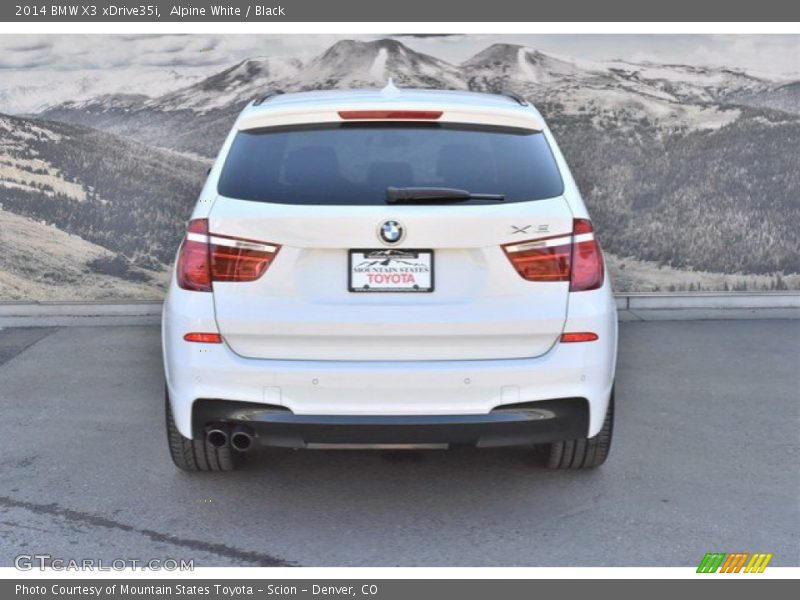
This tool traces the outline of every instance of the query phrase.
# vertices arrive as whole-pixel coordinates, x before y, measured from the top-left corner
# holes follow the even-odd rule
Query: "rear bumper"
[[[221,400],[198,400],[193,407],[193,436],[199,439],[210,424],[228,426],[243,425],[250,429],[260,445],[299,448],[321,445],[469,445],[484,447],[530,445],[585,437],[589,426],[589,402],[582,398],[565,398],[497,407],[488,414],[470,415],[298,415],[282,407]]]
[[[524,359],[423,361],[274,360],[245,358],[234,353],[227,344],[205,344],[184,342],[183,335],[190,331],[217,331],[212,294],[182,291],[173,283],[165,307],[162,331],[166,380],[176,426],[184,437],[193,437],[194,405],[212,398],[249,404],[253,408],[276,408],[297,417],[341,417],[361,426],[360,417],[424,416],[430,419],[453,416],[466,417],[467,426],[475,415],[491,415],[509,405],[547,402],[557,399],[582,398],[588,403],[589,423],[579,437],[596,435],[602,427],[615,374],[617,325],[615,306],[607,283],[599,290],[571,294],[566,331],[594,331],[600,336],[598,341],[583,343],[556,343],[546,354]],[[495,417],[490,417],[489,429],[496,427]]]

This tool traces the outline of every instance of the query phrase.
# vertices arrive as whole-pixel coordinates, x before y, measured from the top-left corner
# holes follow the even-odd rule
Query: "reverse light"
[[[570,263],[572,248],[570,235],[559,235],[515,244],[505,245],[503,249],[520,276],[529,281],[569,281],[570,275]]]
[[[219,333],[215,333],[199,332],[192,332],[184,335],[184,340],[189,342],[210,343],[222,343],[222,339]]]
[[[569,333],[562,333],[560,340],[563,343],[586,342],[596,341],[599,337],[596,333],[590,332],[571,332]]]
[[[197,219],[190,221],[185,238],[179,251],[176,272],[178,285],[185,290],[211,292],[213,282],[248,282],[257,280],[266,272],[280,249],[279,245],[237,237],[210,233],[207,219]]]
[[[521,277],[529,281],[545,282],[570,281],[570,292],[592,290],[601,287],[604,279],[604,263],[599,245],[595,239],[591,221],[587,219],[574,219],[572,233],[546,237],[513,244],[507,244],[502,247],[510,261]]]
[[[229,282],[246,282],[258,280],[266,271],[274,259],[280,247],[273,244],[233,237],[212,234],[209,236],[210,242],[210,258],[212,281]]]
[[[435,120],[440,118],[444,112],[440,111],[408,110],[348,110],[346,111],[338,111],[339,117],[345,120]]]

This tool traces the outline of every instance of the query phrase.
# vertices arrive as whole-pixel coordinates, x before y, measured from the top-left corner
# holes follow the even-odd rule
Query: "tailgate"
[[[518,275],[500,245],[527,239],[514,228],[551,235],[571,232],[572,216],[563,197],[500,205],[440,206],[331,206],[278,204],[218,198],[209,219],[211,232],[281,245],[274,263],[260,279],[250,282],[215,282],[212,289],[219,330],[231,349],[242,356],[265,359],[336,360],[455,360],[535,357],[549,351],[562,332],[566,316],[569,282],[528,282]],[[388,249],[380,238],[380,228],[388,221],[403,228],[403,240],[391,248],[431,251],[432,285],[431,291],[351,291],[351,249]]]

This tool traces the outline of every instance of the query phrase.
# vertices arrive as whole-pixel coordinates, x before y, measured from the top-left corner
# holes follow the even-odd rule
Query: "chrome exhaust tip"
[[[211,427],[206,432],[206,441],[215,448],[222,448],[228,445],[229,441],[229,437],[228,433],[225,429],[218,427]]]
[[[235,427],[230,437],[230,441],[232,448],[240,452],[245,452],[251,449],[254,443],[254,437],[249,429],[241,425],[236,427]]]

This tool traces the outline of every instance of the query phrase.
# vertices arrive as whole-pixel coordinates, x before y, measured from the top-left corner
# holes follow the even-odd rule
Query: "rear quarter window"
[[[314,205],[361,205],[384,204],[387,187],[447,187],[467,190],[473,193],[503,194],[507,203],[556,197],[563,193],[563,181],[544,133],[518,129],[458,126],[447,124],[388,123],[333,124],[333,125],[241,131],[236,134],[223,168],[218,185],[220,195],[239,199],[276,203]],[[485,201],[473,200],[477,205]]]

